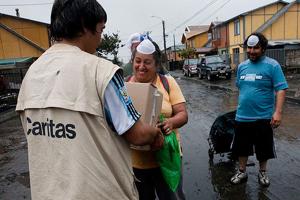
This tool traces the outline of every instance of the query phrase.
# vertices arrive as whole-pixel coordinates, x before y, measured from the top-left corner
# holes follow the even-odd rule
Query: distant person
[[[141,42],[145,39],[143,38],[147,36],[139,33],[134,33],[132,34],[131,34],[127,42],[127,47],[130,49],[131,53],[132,55],[132,53],[140,43]],[[130,76],[132,76],[133,72],[132,62],[130,58],[130,61],[124,66],[123,71],[123,75],[125,79]]]
[[[153,83],[163,95],[163,100],[161,112],[167,119],[160,125],[165,134],[169,134],[174,130],[179,143],[180,145],[180,137],[178,129],[188,122],[188,115],[186,109],[185,99],[178,85],[173,77],[160,74],[158,72],[161,67],[161,52],[158,46],[155,42],[146,39],[141,42],[133,53],[132,59],[134,74],[129,81],[130,82]],[[135,176],[137,177],[136,184],[139,192],[140,200],[155,200],[155,194],[157,194],[159,200],[168,200],[185,199],[182,186],[182,176],[178,188],[175,192],[172,192],[163,178],[159,165],[155,157],[155,152],[151,151],[144,151],[132,150],[132,157]],[[180,149],[181,154],[182,156],[181,147]]]
[[[148,40],[152,41],[151,37],[147,34],[133,33],[129,38],[127,42],[127,47],[130,48],[131,53],[133,53],[138,45],[145,39],[150,39]],[[125,79],[126,80],[132,76],[133,74],[133,70],[132,57],[127,64],[123,67],[123,76]],[[162,66],[161,66],[159,70],[160,70],[159,73],[165,75],[163,74],[167,74],[169,75],[167,70]]]
[[[241,63],[238,67],[236,84],[239,90],[239,97],[236,118],[236,128],[232,151],[234,155],[238,156],[239,164],[239,170],[231,179],[231,184],[238,184],[247,180],[248,176],[246,172],[246,167],[248,156],[253,155],[253,147],[255,150],[256,157],[259,162],[259,167],[258,180],[261,186],[270,186],[270,181],[266,173],[267,165],[267,161],[275,157],[275,153],[273,135],[273,128],[277,128],[281,123],[283,106],[285,98],[285,91],[288,87],[287,83],[279,63],[273,59],[264,55],[267,48],[268,41],[262,33],[253,33],[245,40],[244,45],[247,49],[247,54],[249,59]]]
[[[135,109],[127,93],[119,67],[106,60],[93,55],[101,40],[101,36],[107,20],[106,12],[96,0],[56,0],[52,8],[50,29],[51,37],[55,42],[38,60],[31,65],[23,81],[20,91],[16,110],[20,113],[22,123],[28,143],[28,156],[29,162],[31,195],[33,200],[83,200],[138,199],[138,194],[134,181],[129,143],[136,145],[150,144],[155,148],[161,147],[163,143],[163,136],[159,128],[155,128],[140,122],[140,115]]]

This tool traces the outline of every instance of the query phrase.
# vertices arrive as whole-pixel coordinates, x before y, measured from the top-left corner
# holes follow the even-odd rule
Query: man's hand
[[[281,122],[282,116],[281,112],[274,112],[274,113],[271,120],[270,125],[271,123],[272,128],[276,128],[280,126]]]
[[[161,149],[164,143],[164,138],[163,134],[160,129],[161,128],[157,128],[158,133],[155,138],[152,144],[151,145],[151,150],[155,151],[160,149],[160,147]]]
[[[273,115],[270,123],[273,128],[277,128],[281,123],[282,117],[282,111],[283,105],[285,98],[285,92],[286,94],[285,90],[280,90],[276,92],[276,102],[275,111]]]

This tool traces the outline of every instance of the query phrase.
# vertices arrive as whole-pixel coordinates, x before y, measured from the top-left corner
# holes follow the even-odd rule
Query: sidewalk
[[[231,80],[219,79],[220,80],[211,81],[211,82],[205,79],[201,80],[197,77],[189,77],[183,76],[182,70],[176,70],[174,71],[170,71],[170,73],[173,77],[188,80],[195,81],[208,86],[211,87],[215,87],[220,89],[229,91],[233,92],[237,92],[238,91],[235,85],[236,76],[232,76]],[[296,74],[294,75],[290,75],[286,76],[287,81],[289,86],[289,88],[286,93],[286,101],[289,102],[296,103],[300,105],[300,74]]]

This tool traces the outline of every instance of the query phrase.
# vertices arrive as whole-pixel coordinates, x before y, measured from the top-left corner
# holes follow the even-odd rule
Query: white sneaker
[[[270,184],[269,178],[267,176],[265,171],[259,171],[258,176],[258,181],[261,186],[268,187]]]
[[[246,172],[243,172],[239,171],[231,178],[230,182],[233,184],[239,184],[243,182],[247,181],[248,176]]]

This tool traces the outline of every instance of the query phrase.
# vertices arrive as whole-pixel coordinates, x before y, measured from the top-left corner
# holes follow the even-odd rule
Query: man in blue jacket
[[[267,160],[276,157],[274,147],[273,132],[273,128],[277,128],[281,124],[283,104],[285,97],[285,91],[288,87],[287,83],[279,63],[275,60],[264,55],[268,44],[268,41],[262,33],[253,33],[243,42],[247,49],[248,59],[239,65],[237,71],[237,77],[236,84],[239,90],[239,97],[236,118],[236,128],[232,151],[234,155],[238,157],[239,163],[239,170],[230,180],[232,184],[238,184],[247,180],[248,176],[246,172],[246,164],[249,156],[253,154],[255,149],[256,158],[259,162],[258,182],[263,186],[270,186],[270,181],[266,174]]]

